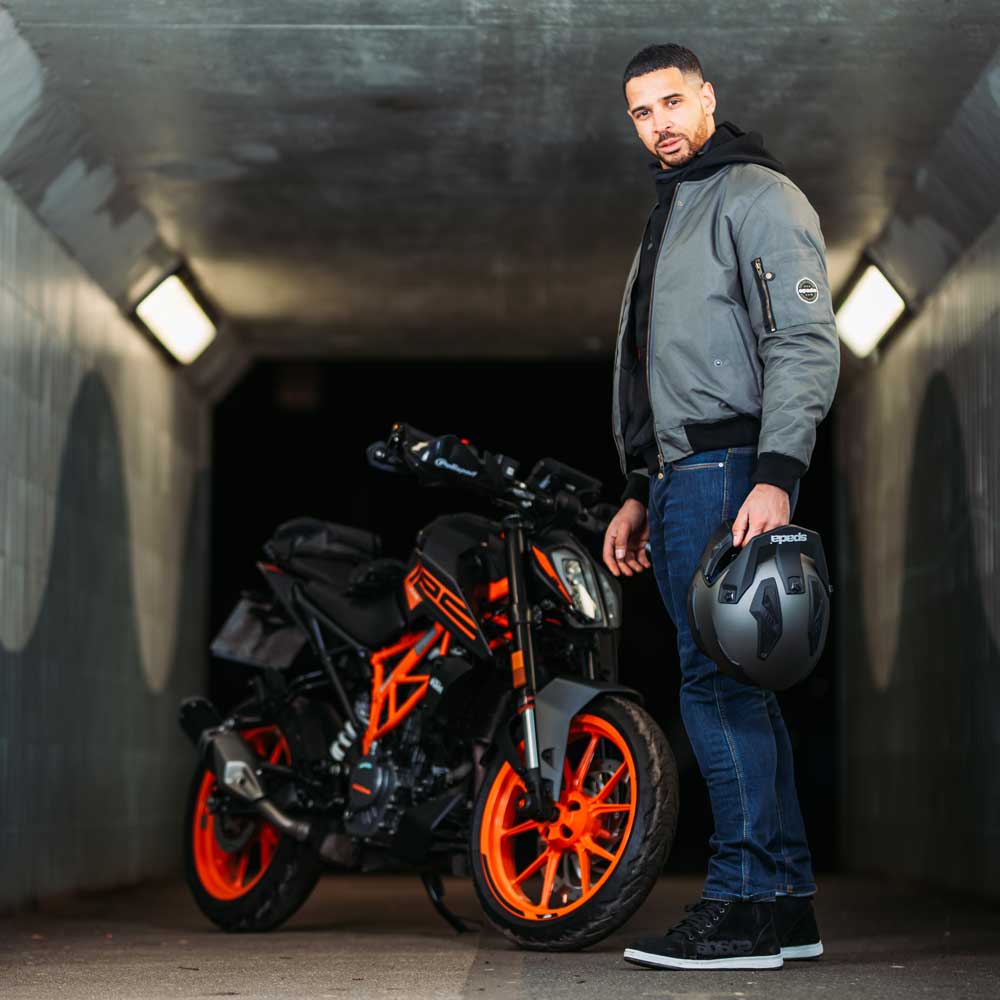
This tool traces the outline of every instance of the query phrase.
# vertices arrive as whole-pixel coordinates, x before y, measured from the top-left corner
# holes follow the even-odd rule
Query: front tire
[[[677,822],[678,778],[674,757],[662,732],[643,707],[617,696],[601,696],[572,719],[556,820],[550,824],[522,820],[517,814],[517,803],[526,786],[509,763],[498,755],[486,773],[475,806],[471,836],[471,868],[477,895],[490,922],[524,949],[575,951],[596,943],[623,925],[646,899],[660,873],[673,842]]]
[[[199,766],[194,773],[189,790],[183,838],[186,880],[199,908],[215,925],[228,932],[260,932],[274,929],[292,916],[307,899],[323,870],[323,863],[311,846],[283,835],[260,817],[220,815],[213,807],[213,800],[220,796],[213,773]],[[242,730],[242,734],[259,758],[283,765],[291,764],[292,755],[285,735],[276,724]]]

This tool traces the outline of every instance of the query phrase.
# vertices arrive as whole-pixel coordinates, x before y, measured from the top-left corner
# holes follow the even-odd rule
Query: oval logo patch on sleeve
[[[807,277],[801,277],[796,285],[796,292],[798,296],[802,301],[810,304],[816,302],[819,296],[819,291],[815,282],[811,279]]]

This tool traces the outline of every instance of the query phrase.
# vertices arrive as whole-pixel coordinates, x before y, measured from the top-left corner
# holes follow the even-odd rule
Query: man
[[[839,372],[839,355],[819,219],[807,200],[755,134],[714,119],[716,95],[693,52],[673,44],[642,49],[623,74],[627,111],[644,146],[652,155],[657,198],[629,275],[620,317],[615,363],[613,428],[627,482],[620,510],[607,528],[603,559],[613,574],[630,576],[650,566],[676,631],[682,676],[681,714],[711,799],[715,828],[703,899],[687,907],[688,915],[661,937],[643,939],[625,951],[627,961],[677,968],[768,968],[781,966],[784,958],[817,957],[823,950],[810,900],[816,888],[794,781],[791,745],[774,693],[742,684],[719,671],[695,646],[684,614],[687,590],[705,543],[722,520],[732,518],[734,545],[790,521],[815,442],[815,429],[831,406]]]

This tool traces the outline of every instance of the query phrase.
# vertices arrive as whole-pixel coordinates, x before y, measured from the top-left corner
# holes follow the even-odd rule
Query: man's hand
[[[787,523],[790,515],[790,495],[778,486],[761,483],[756,485],[746,498],[737,515],[733,525],[733,545],[739,547],[757,535]]]
[[[645,546],[649,537],[648,519],[645,505],[634,499],[627,499],[610,523],[606,531],[603,549],[603,557],[605,564],[614,576],[618,576],[622,573],[629,576],[642,571],[651,565]]]

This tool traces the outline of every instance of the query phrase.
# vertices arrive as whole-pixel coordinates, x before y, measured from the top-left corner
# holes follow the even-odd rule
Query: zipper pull
[[[765,271],[761,257],[753,259],[752,264],[756,273],[762,301],[762,308],[768,329],[772,332],[776,332],[776,325],[773,313],[773,308],[767,283],[775,277],[772,271]]]
[[[664,479],[664,460],[662,455],[658,453],[658,460],[659,466],[658,479]]]

